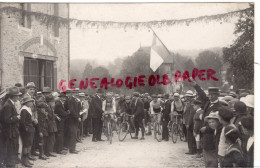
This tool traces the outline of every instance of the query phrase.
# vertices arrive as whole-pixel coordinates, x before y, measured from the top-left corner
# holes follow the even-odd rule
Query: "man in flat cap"
[[[192,105],[193,100],[194,96],[193,92],[190,90],[188,90],[185,95],[186,100],[184,108],[183,117],[183,124],[185,124],[186,128],[186,134],[188,145],[188,149],[190,150],[186,153],[184,154],[196,154],[196,144],[195,139],[193,135],[193,119],[195,112],[195,111]]]
[[[164,107],[162,113],[162,127],[163,125],[162,132],[162,140],[168,141],[169,139],[169,135],[168,126],[167,128],[168,123],[170,120],[171,104],[171,102],[169,98],[169,94],[165,94],[165,102]]]
[[[23,96],[28,96],[34,99],[34,106],[32,107],[32,111],[33,125],[35,129],[35,131],[33,143],[31,150],[31,152],[29,154],[29,159],[34,160],[36,160],[30,155],[34,155],[37,156],[38,154],[36,153],[36,149],[38,148],[37,146],[39,138],[38,121],[38,115],[36,105],[36,101],[35,97],[36,87],[34,82],[29,82],[28,84],[27,82],[26,89],[26,94]]]
[[[68,140],[66,144],[68,146],[69,150],[69,152],[73,154],[77,154],[79,152],[75,150],[77,149],[76,148],[77,136],[78,127],[79,123],[81,120],[79,113],[79,108],[78,103],[76,99],[73,95],[73,91],[71,90],[67,90],[68,99],[66,100],[65,105],[65,109],[68,109],[70,112],[67,119],[66,118],[67,132]]]
[[[138,92],[134,92],[133,95],[133,110],[135,126],[136,130],[135,137],[132,138],[134,139],[138,139],[139,128],[141,128],[142,136],[140,140],[144,140],[144,136],[145,130],[143,122],[144,114],[144,105],[142,101],[139,97],[139,93]]]
[[[209,97],[207,97],[206,93],[202,90],[200,86],[194,81],[194,87],[198,94],[198,98],[202,101],[203,112],[202,119],[204,122],[203,126],[201,130],[202,134],[202,146],[204,157],[205,155],[210,156],[214,156],[214,155],[216,152],[214,148],[211,144],[214,138],[214,130],[209,127],[208,123],[204,121],[204,118],[208,116],[209,115],[211,111],[218,111],[219,108],[222,107],[222,106],[218,99],[219,95],[219,88],[215,87],[209,87],[208,90]],[[203,158],[205,159],[205,166],[208,167],[217,167],[218,165],[218,163],[217,158],[213,157],[211,157],[213,158],[207,157],[207,159]],[[212,131],[209,131],[205,132],[205,129],[210,130]]]
[[[54,111],[56,115],[60,118],[60,120],[56,120],[57,128],[56,138],[55,147],[57,153],[60,154],[64,154],[63,150],[64,140],[64,126],[65,120],[69,114],[70,113],[68,109],[65,109],[65,108],[64,104],[67,99],[67,96],[62,91],[59,95],[59,100],[56,101],[55,105],[55,109]]]
[[[94,142],[101,141],[105,141],[101,139],[102,131],[103,126],[102,115],[104,112],[102,109],[102,105],[103,101],[102,99],[103,91],[102,89],[98,89],[96,95],[93,97],[92,102],[93,107],[92,120],[93,135],[92,140]]]
[[[18,101],[20,93],[18,87],[12,87],[8,89],[7,93],[8,99],[5,103],[2,110],[0,118],[4,132],[3,131],[4,141],[4,148],[0,150],[4,150],[5,154],[5,158],[4,159],[7,167],[15,167],[18,153],[17,154],[18,148],[19,128],[19,124],[20,116],[17,111],[15,107],[14,103]]]

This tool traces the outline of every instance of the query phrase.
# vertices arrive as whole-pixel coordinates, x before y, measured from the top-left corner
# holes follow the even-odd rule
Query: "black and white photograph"
[[[136,2],[132,3],[128,2],[84,2],[80,3],[66,2],[0,2],[0,168],[22,168],[26,167],[43,168],[123,168],[198,168],[257,167],[254,147],[255,67],[260,65],[255,58],[255,2]]]

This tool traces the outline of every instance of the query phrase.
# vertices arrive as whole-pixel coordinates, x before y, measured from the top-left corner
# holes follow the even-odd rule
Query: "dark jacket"
[[[69,116],[68,114],[68,118],[70,121],[74,121],[76,125],[78,122],[79,116],[80,118],[79,111],[80,111],[78,103],[74,97],[73,96],[69,96],[69,98],[68,98],[66,103],[67,105],[67,107],[70,112]]]
[[[45,136],[48,136],[48,112],[46,112],[47,104],[44,102],[37,102],[37,106],[38,118],[38,123],[39,133],[42,133],[44,137]]]
[[[15,107],[9,99],[5,102],[5,103],[2,110],[1,115],[1,119],[3,131],[4,136],[9,139],[18,138],[19,136],[19,123],[18,114]]]
[[[220,139],[221,134],[223,127],[223,126],[221,123],[217,128],[214,133],[214,142],[215,148],[218,154],[218,147]]]
[[[232,146],[232,147],[228,149],[226,155],[224,156],[223,165],[224,168],[226,167],[228,168],[233,167],[233,163],[234,165],[235,163],[236,167],[244,167],[246,166],[245,163],[241,149],[238,143],[237,143]]]
[[[139,120],[140,118],[140,120],[144,118],[144,105],[141,99],[139,98],[138,97],[136,101],[135,99],[132,103],[134,104],[132,104],[133,106],[133,112],[135,119]]]
[[[189,127],[189,129],[193,129],[193,124],[194,126],[193,122],[193,118],[194,118],[195,111],[191,103],[186,103],[184,110],[183,117],[185,121],[185,125],[188,125]]]
[[[201,127],[202,129],[203,121],[199,118],[201,117],[199,116],[203,114],[203,110],[202,109],[200,110],[197,112],[196,111],[193,118],[194,128],[193,126],[193,131],[197,134],[201,133],[200,132]]]
[[[244,151],[246,151],[244,155],[245,156],[246,164],[247,167],[254,167],[254,142],[251,147],[250,147],[248,152],[247,149],[244,149]],[[247,148],[247,145],[245,145],[245,148]],[[247,139],[246,143],[248,141]]]
[[[203,108],[203,114],[202,118],[204,122],[203,125],[204,126],[206,127],[208,131],[206,133],[202,134],[202,140],[201,138],[202,145],[202,149],[207,150],[213,150],[215,147],[215,145],[212,145],[212,143],[214,140],[214,130],[209,127],[207,122],[204,121],[204,118],[209,115],[210,112],[213,111],[218,111],[218,109],[222,106],[219,101],[217,103],[213,104],[211,104],[209,99],[206,95],[204,91],[200,88],[200,86],[196,84],[194,87],[198,94],[198,100],[199,98],[202,102]]]
[[[102,99],[100,98],[96,95],[95,95],[92,100],[93,113],[92,116],[94,118],[101,118],[103,113],[105,112],[102,110]]]
[[[87,118],[92,118],[93,114],[93,110],[92,99],[89,99],[88,102],[89,103],[88,116]]]
[[[59,100],[58,100],[55,105],[55,109],[54,111],[57,116],[61,119],[60,121],[56,120],[57,125],[57,129],[59,130],[63,130],[64,128],[64,123],[66,118],[69,114],[69,112],[65,110],[64,104],[61,104],[63,103]]]
[[[57,132],[56,117],[56,116],[53,109],[48,105],[46,109],[46,110],[48,113],[48,132],[51,132],[49,133],[53,132]]]
[[[20,122],[20,129],[21,133],[24,132],[34,132],[34,128],[32,120],[32,114],[29,113],[26,109],[22,109],[21,112],[20,117],[21,115]]]
[[[132,106],[131,107],[131,102],[127,103],[128,102],[124,102],[124,104],[122,108],[122,112],[124,112],[130,115],[133,115]]]
[[[171,106],[171,101],[170,100],[166,100],[165,105],[164,103],[164,108],[162,112],[162,121],[166,122],[170,121]]]

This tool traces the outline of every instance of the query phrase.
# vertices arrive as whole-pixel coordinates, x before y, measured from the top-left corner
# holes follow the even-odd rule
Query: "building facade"
[[[34,82],[39,90],[46,86],[48,86],[57,91],[57,86],[60,80],[63,79],[68,80],[69,76],[69,24],[66,26],[61,26],[57,23],[48,25],[39,21],[32,16],[21,13],[17,16],[5,13],[1,13],[0,18],[0,87],[4,88],[12,86],[16,83],[21,83],[25,85],[29,82]],[[59,16],[63,18],[69,18],[69,4],[51,4],[43,3],[45,4],[34,3],[0,3],[0,8],[8,7],[12,7],[38,13],[46,14],[49,16]]]

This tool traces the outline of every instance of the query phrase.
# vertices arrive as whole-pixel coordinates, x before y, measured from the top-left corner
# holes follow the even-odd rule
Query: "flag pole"
[[[165,45],[158,36],[155,32],[151,27],[152,26],[148,25],[151,30],[152,30],[154,34],[157,38],[158,40],[159,38],[159,40],[163,45],[166,49],[169,55],[172,56],[172,54],[171,53]],[[173,92],[173,83],[174,85],[172,72],[173,71],[172,67],[170,67],[170,75],[171,83],[170,92]],[[174,66],[174,62],[173,60],[173,64]]]
[[[170,56],[171,54],[171,53],[165,45],[158,36],[155,32],[150,26],[149,24],[149,27],[153,32],[155,35],[163,45],[166,49],[169,54]]]

